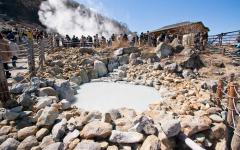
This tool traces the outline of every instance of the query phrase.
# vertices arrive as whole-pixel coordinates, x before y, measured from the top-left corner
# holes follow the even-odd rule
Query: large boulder
[[[114,143],[121,143],[119,144],[123,143],[128,144],[134,143],[138,143],[142,141],[143,141],[144,136],[143,135],[143,134],[136,132],[123,132],[115,130],[113,130],[111,135],[109,139],[109,141],[113,142]]]
[[[101,150],[101,145],[99,143],[91,141],[83,141],[79,143],[74,149],[75,150]]]
[[[85,126],[81,132],[81,137],[88,139],[95,138],[103,138],[103,139],[111,135],[112,127],[112,125],[108,123],[106,123],[99,121],[95,121],[91,122],[86,125]]]
[[[94,63],[94,69],[97,71],[98,77],[102,77],[106,75],[107,75],[108,71],[105,64],[102,62],[98,60],[95,60]]]
[[[18,146],[18,145],[21,143],[13,138],[9,138],[1,144],[0,147],[1,150],[16,150]]]
[[[60,100],[61,99],[66,99],[70,101],[74,98],[74,90],[72,89],[70,84],[69,81],[65,80],[57,79],[59,80],[56,80],[54,84],[54,88],[58,94]]]
[[[49,107],[45,107],[45,108],[41,114],[37,121],[37,125],[38,127],[45,126],[52,126],[57,118],[59,113],[58,110],[58,108],[53,106]]]
[[[176,38],[172,41],[171,45],[174,49],[175,54],[176,53],[180,53],[184,48],[184,46],[180,44],[180,40],[179,42],[178,38]]]
[[[163,42],[162,42],[156,47],[155,51],[158,57],[160,58],[164,58],[169,56],[173,54],[173,50],[172,46],[169,45]]]
[[[161,148],[161,144],[159,138],[154,135],[149,135],[151,136],[148,136],[142,145],[140,149],[141,150],[160,150]]]
[[[194,52],[194,53],[188,56],[186,56],[179,62],[180,66],[184,67],[183,68],[195,70],[193,69],[199,69],[204,66],[204,64],[201,59],[198,52]]]

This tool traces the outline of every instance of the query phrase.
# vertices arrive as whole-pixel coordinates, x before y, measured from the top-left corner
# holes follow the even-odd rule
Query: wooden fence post
[[[7,79],[6,78],[4,69],[3,64],[1,60],[1,57],[0,60],[0,100],[2,103],[4,108],[6,103],[7,105],[8,100],[9,102],[11,98],[10,95],[8,87]]]
[[[235,93],[236,84],[232,82],[229,84],[228,99],[228,111],[227,118],[227,122],[229,126],[233,126],[234,124],[234,120],[233,116],[234,117],[236,112],[235,109],[234,105],[236,105],[236,91]]]
[[[30,77],[32,77],[36,75],[35,68],[35,58],[34,53],[33,42],[31,41],[29,41],[28,46],[28,61],[29,71]]]
[[[217,95],[216,102],[218,107],[221,107],[221,103],[222,97],[223,93],[222,95],[223,85],[223,79],[221,79],[223,78],[219,79],[217,89]]]
[[[240,120],[239,118],[238,123],[235,129],[233,137],[231,142],[231,146],[232,150],[240,150]]]

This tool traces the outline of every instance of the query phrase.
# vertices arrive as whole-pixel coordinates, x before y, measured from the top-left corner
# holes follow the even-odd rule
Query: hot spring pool
[[[135,85],[123,83],[101,82],[90,82],[92,83],[87,83],[81,86],[80,87],[76,96],[76,101],[72,104],[78,107],[83,109],[92,111],[93,110],[97,110],[103,112],[105,112],[111,109],[115,109],[124,107],[129,108],[135,109],[137,111],[142,111],[146,110],[149,104],[156,101],[160,101],[162,99],[160,93],[152,87],[148,87],[139,85]]]

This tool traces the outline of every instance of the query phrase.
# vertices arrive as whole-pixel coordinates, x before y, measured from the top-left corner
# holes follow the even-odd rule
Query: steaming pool
[[[156,90],[154,88],[140,85],[136,85],[124,83],[104,82],[92,82],[81,85],[77,95],[76,96],[76,101],[72,104],[80,108],[86,109],[91,111],[96,110],[103,112],[105,112],[111,109],[116,109],[125,107],[134,109],[139,112],[142,111],[146,110],[149,104],[153,102],[160,101],[162,98],[159,92]]]

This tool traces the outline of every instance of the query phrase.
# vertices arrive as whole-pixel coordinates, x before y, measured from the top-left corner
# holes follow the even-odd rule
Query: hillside
[[[25,21],[29,23],[35,23],[40,24],[38,17],[38,13],[39,7],[41,3],[44,0],[0,0],[0,14],[2,14],[0,17],[1,17],[8,20],[8,19],[12,19],[18,21]]]

